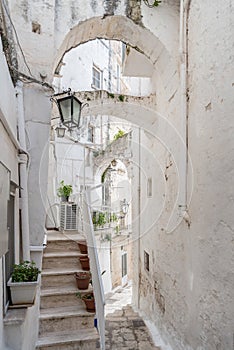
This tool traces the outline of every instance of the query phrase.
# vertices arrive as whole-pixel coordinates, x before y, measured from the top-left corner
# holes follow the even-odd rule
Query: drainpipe
[[[20,176],[21,196],[20,200],[21,212],[21,217],[22,239],[22,246],[23,260],[30,260],[30,254],[29,231],[29,222],[28,199],[28,185],[27,183],[28,179],[27,168],[28,158],[27,154],[20,152],[19,157],[19,172]],[[18,105],[17,104],[18,110],[18,129],[19,141],[22,149],[26,150],[25,127],[24,116],[23,95],[22,82],[17,82],[17,86],[16,86]]]
[[[180,131],[182,139],[182,148],[180,154],[180,169],[179,173],[180,179],[180,194],[178,206],[179,206],[180,216],[184,217],[188,215],[187,212],[187,187],[188,165],[188,110],[187,91],[188,87],[187,83],[188,63],[187,31],[188,21],[188,14],[191,0],[180,0],[180,27],[179,44],[180,66],[181,97],[181,127]]]
[[[84,163],[83,172],[83,192],[85,192],[86,181],[85,176],[86,178],[86,148],[84,145],[83,150],[83,159]]]
[[[141,278],[141,246],[140,242],[141,236],[141,129],[139,126],[138,145],[138,150],[139,154],[138,156],[139,162],[138,169],[139,167],[138,178],[138,223],[138,268],[138,304],[137,306],[139,310],[140,308],[140,298]]]

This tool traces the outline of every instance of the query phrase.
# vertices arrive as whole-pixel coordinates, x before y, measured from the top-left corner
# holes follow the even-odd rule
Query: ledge
[[[14,325],[18,325],[23,324],[26,318],[27,312],[27,308],[33,306],[33,304],[29,306],[22,306],[15,308],[9,308],[6,315],[3,320],[4,326]]]

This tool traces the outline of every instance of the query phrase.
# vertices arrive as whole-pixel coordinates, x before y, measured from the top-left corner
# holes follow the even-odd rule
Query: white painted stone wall
[[[189,112],[190,148],[193,163],[195,184],[191,205],[191,211],[194,217],[191,235],[190,248],[192,252],[190,259],[190,275],[194,277],[190,289],[190,311],[191,316],[190,323],[194,332],[187,337],[192,347],[201,346],[204,342],[208,350],[213,348],[228,349],[233,347],[233,308],[233,295],[232,291],[233,279],[231,272],[234,266],[232,244],[234,223],[233,214],[233,167],[234,163],[233,140],[232,134],[234,126],[233,115],[234,100],[233,95],[233,71],[234,58],[233,53],[234,15],[234,4],[226,1],[220,8],[217,1],[211,7],[209,2],[192,1],[191,5],[189,29],[189,71],[190,95]],[[205,14],[209,12],[209,24],[205,20]],[[199,21],[200,25],[195,31],[195,26]]]
[[[157,142],[155,144],[161,165],[164,159],[164,175],[168,178],[166,187],[168,194],[162,218],[154,226],[150,234],[143,237],[140,243],[140,308],[158,325],[165,340],[169,340],[174,349],[232,349],[233,343],[231,328],[233,324],[232,291],[233,278],[230,274],[229,264],[233,264],[231,253],[231,237],[233,233],[233,218],[230,212],[233,208],[232,194],[233,152],[233,145],[230,138],[233,128],[233,120],[231,110],[233,105],[231,72],[233,64],[233,56],[230,51],[233,46],[233,11],[233,5],[226,3],[220,9],[217,3],[212,5],[212,11],[209,2],[192,1],[189,20],[189,148],[193,168],[190,178],[194,181],[191,203],[188,210],[191,222],[190,228],[184,221],[170,234],[166,234],[165,225],[168,219],[167,214],[177,192],[175,177],[171,180],[175,171],[173,158],[171,167],[167,155],[159,152]],[[166,111],[171,122],[175,125],[179,122],[178,105],[178,89],[165,110],[161,81],[157,82],[157,107],[160,112]],[[143,250],[150,252],[150,273],[144,270]],[[150,161],[142,157],[145,163],[144,168],[150,175]],[[143,206],[145,180],[141,187],[143,192],[142,201]],[[159,203],[157,198],[154,203],[156,211]],[[158,190],[157,197],[161,198],[162,189]],[[158,177],[155,173],[155,187],[158,183]],[[177,152],[175,143],[171,153]],[[136,304],[139,298],[136,292],[135,298]],[[144,217],[141,225],[147,224]],[[145,141],[148,148],[150,143]]]
[[[9,136],[9,131],[7,131],[3,124],[7,123],[8,127],[11,131],[13,135],[17,138],[16,129],[17,124],[16,105],[16,100],[14,87],[9,74],[5,56],[2,50],[2,43],[0,39],[0,71],[1,75],[0,84],[0,89],[2,93],[0,101],[0,136],[1,134],[0,143],[1,155],[0,159],[5,166],[11,171],[11,180],[18,184],[17,154],[17,151],[12,141]]]
[[[0,106],[0,161],[10,170],[11,174],[11,180],[17,184],[19,183],[18,174],[18,152],[11,138],[9,133],[11,133],[11,136],[17,139],[16,132],[16,117],[17,119],[16,110],[16,101],[14,88],[9,74],[5,56],[3,52],[2,46],[2,42],[0,39],[0,77],[1,75],[0,84],[1,93]],[[3,302],[3,292],[5,287],[5,283],[3,273],[3,258],[1,255],[0,260],[0,311],[1,309],[0,318],[0,348],[5,350],[5,336],[3,323],[3,319],[4,315],[3,310],[5,306]],[[16,223],[15,231],[18,232],[18,223]],[[19,248],[17,243],[18,241],[16,238],[16,250]],[[15,210],[18,211],[18,206],[16,203]],[[16,254],[16,260],[18,255]],[[18,203],[17,198],[16,201]]]
[[[45,230],[46,202],[46,196],[48,176],[48,155],[49,139],[51,104],[49,98],[51,91],[42,87],[35,86],[32,84],[24,88],[24,103],[25,125],[27,140],[27,149],[30,155],[30,163],[28,179],[29,205],[30,244],[33,246],[42,246]]]

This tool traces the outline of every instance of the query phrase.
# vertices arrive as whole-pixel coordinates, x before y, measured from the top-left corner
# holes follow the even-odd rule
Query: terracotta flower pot
[[[90,277],[91,277],[89,272],[78,272],[76,273],[75,273],[74,277],[76,278],[77,288],[81,290],[83,290],[88,289],[88,288],[90,281]]]
[[[88,250],[87,251],[87,246],[86,241],[82,241],[78,242],[78,245],[81,253],[83,254],[87,254]]]
[[[94,296],[91,292],[90,294],[84,295],[82,298],[83,302],[84,301],[86,305],[86,310],[89,312],[95,312],[95,301]]]
[[[85,257],[79,257],[80,262],[83,270],[85,271],[89,271],[90,270],[89,259],[87,256]]]

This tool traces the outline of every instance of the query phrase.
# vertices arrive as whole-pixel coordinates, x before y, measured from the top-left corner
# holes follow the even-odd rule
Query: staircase
[[[38,350],[91,350],[96,349],[96,344],[99,338],[96,328],[94,328],[94,313],[87,312],[84,302],[80,299],[76,297],[77,289],[74,273],[82,270],[78,257],[82,255],[79,249],[76,241],[83,238],[81,235],[68,233],[68,235],[57,232],[48,232],[47,246],[43,254],[42,272],[41,276],[42,280],[41,289],[40,310],[39,336],[36,348]],[[90,285],[88,291],[80,291],[82,294],[92,290]]]

